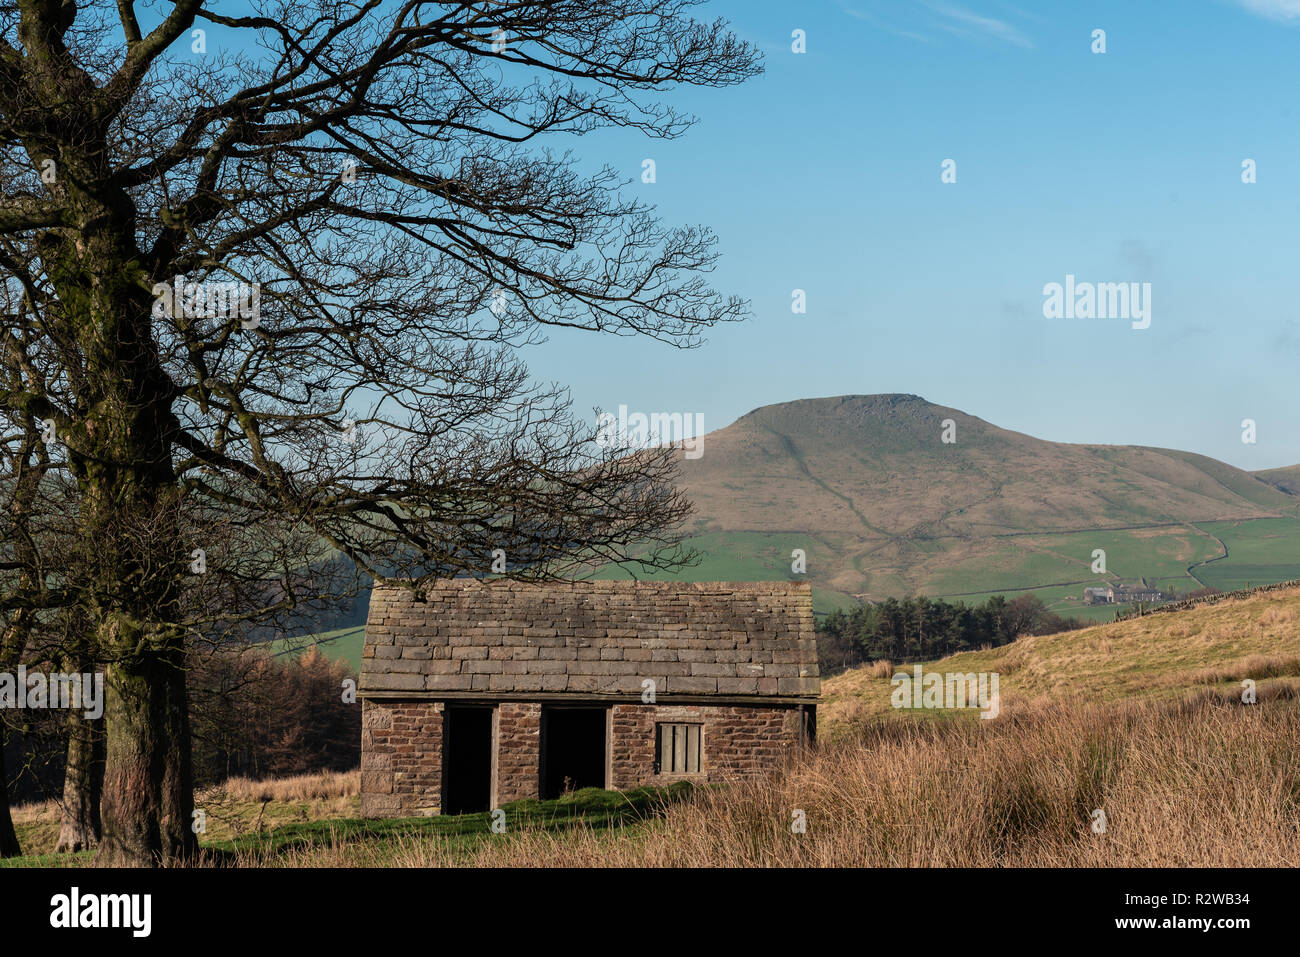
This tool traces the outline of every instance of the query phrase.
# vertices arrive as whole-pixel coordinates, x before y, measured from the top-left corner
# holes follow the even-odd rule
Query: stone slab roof
[[[644,679],[654,680],[656,700],[686,696],[814,698],[820,693],[810,585],[804,582],[706,583],[595,581],[536,584],[500,580],[452,579],[427,586],[420,601],[408,588],[377,585],[371,594],[359,690],[361,694],[436,696],[440,694],[593,694],[641,697]]]

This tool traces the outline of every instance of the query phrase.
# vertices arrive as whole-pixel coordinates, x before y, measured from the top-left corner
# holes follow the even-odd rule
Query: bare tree
[[[664,227],[647,205],[625,196],[621,174],[542,148],[543,138],[625,126],[659,138],[680,135],[691,121],[656,98],[677,84],[728,85],[757,72],[757,55],[720,24],[693,20],[697,0],[479,0],[475,2],[324,0],[316,4],[255,0],[251,16],[228,16],[204,0],[158,3],[146,30],[132,1],[23,0],[0,8],[0,271],[13,305],[3,344],[0,408],[14,431],[41,428],[51,481],[71,490],[85,565],[74,575],[32,556],[6,555],[1,603],[9,627],[75,607],[108,679],[102,857],[147,864],[190,855],[192,794],[185,665],[197,642],[235,641],[355,590],[359,576],[418,579],[489,571],[493,550],[505,551],[509,574],[545,578],[632,555],[661,567],[681,560],[671,546],[688,505],[673,487],[670,450],[631,455],[592,446],[593,426],[571,416],[565,391],[533,382],[517,353],[551,326],[638,336],[689,348],[709,324],[742,317],[744,303],[716,295],[703,279],[716,255],[707,229]]]
[[[72,561],[67,545],[76,541],[68,520],[71,513],[65,485],[50,480],[52,465],[36,422],[27,422],[0,436],[0,575],[5,587],[0,596],[0,672],[10,675],[33,649],[33,638],[42,629],[42,609],[63,607],[69,604],[61,573]],[[10,815],[4,749],[5,723],[0,713],[0,858],[21,853]],[[7,368],[0,371],[8,380],[6,387],[17,380]]]
[[[26,534],[30,521],[30,511],[39,480],[33,477],[29,466],[38,444],[35,428],[28,427],[16,435],[4,437],[3,449],[6,457],[5,483],[0,489],[5,495],[5,506],[0,515],[0,542],[4,543],[5,561],[1,568],[8,585],[3,601],[3,629],[0,633],[0,671],[7,671],[17,663],[26,644],[27,634],[33,614],[30,595],[35,591],[33,566],[36,558]],[[0,857],[16,856],[21,852],[9,808],[5,744],[6,730],[4,715],[0,712]]]

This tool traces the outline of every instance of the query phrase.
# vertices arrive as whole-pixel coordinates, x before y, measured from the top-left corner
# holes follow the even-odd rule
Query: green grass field
[[[805,535],[756,533],[715,533],[692,538],[688,544],[700,554],[701,563],[674,572],[644,571],[634,566],[605,566],[591,577],[602,580],[635,578],[643,580],[670,580],[688,582],[729,581],[812,580],[814,613],[821,616],[837,608],[852,608],[856,603],[850,594],[822,585],[812,571],[820,565],[838,561],[835,551],[822,542]],[[807,575],[792,573],[792,550],[802,548],[806,556]]]
[[[790,551],[798,546],[807,552],[807,574],[814,587],[814,609],[819,614],[854,604],[853,594],[860,588],[875,599],[916,593],[974,604],[999,593],[1012,597],[1030,590],[1057,613],[1097,621],[1111,621],[1115,609],[1091,607],[1083,603],[1083,589],[1094,582],[1143,579],[1165,590],[1184,595],[1205,585],[1226,589],[1284,581],[1300,577],[1300,519],[1280,518],[1233,522],[1107,531],[962,539],[914,539],[891,551],[843,537],[747,532],[707,534],[690,539],[689,544],[704,555],[701,564],[681,572],[636,577],[697,581],[790,579]],[[1105,549],[1107,576],[1092,573],[1093,549]],[[595,577],[625,577],[619,569],[606,568]],[[914,571],[896,568],[901,560],[916,567]],[[1224,560],[1220,538],[1230,553]]]
[[[277,655],[299,655],[315,644],[328,657],[348,662],[356,675],[360,673],[365,630],[364,625],[325,632],[314,635],[290,639],[282,639],[268,643],[267,648]]]
[[[1212,587],[1228,590],[1300,578],[1300,521],[1288,517],[1241,522],[1206,523],[1197,527],[1222,539],[1228,546],[1228,557],[1196,569],[1194,573]]]
[[[1050,581],[1054,575],[1072,574],[1072,580],[1088,580],[1083,584],[1031,589],[1056,613],[1100,622],[1113,620],[1114,608],[1083,605],[1082,590],[1093,579],[1089,567],[1092,548],[1105,548],[1108,571],[1128,582],[1141,577],[1161,589],[1184,594],[1207,585],[1224,591],[1300,578],[1300,520],[1281,518],[1225,523],[1202,523],[1193,529],[1177,528],[1016,538],[1009,548],[1041,550],[1039,560],[1027,559],[1012,566],[1025,575],[1020,581]],[[939,594],[951,594],[979,580],[980,572],[977,562],[953,568],[941,577]],[[960,600],[981,601],[1000,591],[993,587]],[[1015,581],[999,568],[995,576],[1000,583]],[[1070,562],[1052,562],[1051,555],[1069,556]],[[1215,539],[1221,539],[1228,548],[1228,558],[1222,558],[1223,550]]]
[[[442,839],[454,854],[465,854],[496,837],[492,812],[417,818],[370,819],[360,818],[311,821],[283,826],[265,833],[252,833],[236,839],[205,844],[204,849],[226,859],[255,859],[264,866],[274,866],[293,854],[325,846],[341,850],[364,849],[368,863],[380,863],[407,838]],[[683,782],[663,788],[643,787],[623,792],[586,788],[553,800],[526,799],[505,804],[497,818],[504,833],[521,828],[559,833],[578,826],[599,830],[639,824],[659,816],[668,804],[691,793],[693,785]]]

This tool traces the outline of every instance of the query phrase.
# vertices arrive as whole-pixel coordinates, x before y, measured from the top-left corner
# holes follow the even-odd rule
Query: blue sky
[[[577,408],[701,412],[710,431],[765,403],[847,393],[914,393],[1012,429],[1059,441],[1144,444],[1200,451],[1248,469],[1300,463],[1298,277],[1300,218],[1300,0],[1178,0],[1036,4],[993,0],[718,0],[703,7],[766,52],[766,75],[735,89],[676,91],[672,102],[701,118],[684,139],[664,143],[619,130],[575,143],[584,160],[626,168],[632,191],[655,203],[666,221],[707,223],[719,235],[723,258],[713,278],[718,288],[753,300],[751,321],[713,330],[703,348],[686,353],[649,341],[561,333],[525,356],[537,377],[570,384]],[[1045,319],[1042,287],[1069,274],[1091,282],[1151,282],[1152,323],[1143,331],[1120,319]],[[1242,444],[1241,421],[1257,420],[1258,444]],[[791,314],[791,292],[807,292],[807,314]],[[640,183],[641,161],[657,163],[657,183]],[[939,181],[944,159],[957,161],[957,183]],[[1091,52],[1093,29],[1105,29],[1107,53]],[[794,29],[806,31],[807,53],[790,52]],[[1242,184],[1242,161],[1257,163],[1257,183]]]

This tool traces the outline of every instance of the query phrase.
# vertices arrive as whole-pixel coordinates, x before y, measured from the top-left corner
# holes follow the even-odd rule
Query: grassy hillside
[[[762,581],[788,579],[805,580],[791,572],[791,548],[788,536],[758,532],[748,533],[743,532],[702,535],[692,538],[690,544],[701,556],[700,564],[672,572],[634,570],[635,578],[646,580],[673,580],[691,582],[724,581]],[[815,613],[823,615],[836,608],[849,608],[858,604],[852,596],[832,588],[820,587],[814,580],[813,601]],[[804,545],[809,567],[837,559],[834,550],[815,542],[811,547]],[[595,579],[612,579],[628,577],[628,572],[617,566],[608,566],[593,573]]]
[[[1075,531],[1296,514],[1296,499],[1250,474],[1199,455],[1151,448],[1061,444],[998,428],[973,416],[905,394],[803,400],[760,408],[705,438],[703,457],[683,461],[683,479],[709,531],[853,532],[867,538],[930,540],[936,538]],[[955,422],[955,443],[943,443],[944,420]]]
[[[1251,474],[1288,494],[1300,496],[1300,464],[1286,467],[1258,471]]]
[[[339,629],[304,637],[279,640],[268,643],[268,648],[275,654],[299,655],[315,644],[329,658],[346,661],[351,667],[354,674],[360,674],[365,629],[364,625]]]
[[[961,653],[922,667],[939,672],[998,672],[1003,711],[1015,710],[1016,705],[1055,700],[1102,705],[1130,699],[1169,700],[1194,692],[1210,690],[1229,695],[1239,693],[1242,679],[1254,679],[1261,692],[1273,685],[1300,688],[1300,588],[1264,593],[1245,599],[1166,614],[1158,614],[1061,634],[1022,637],[1013,643],[987,651]],[[892,708],[890,700],[892,669],[864,667],[824,680],[819,720],[832,734],[871,719],[904,720],[950,717],[944,712]],[[973,712],[961,712],[957,717],[974,718]]]

